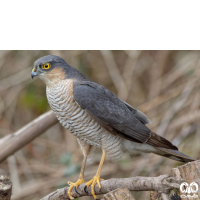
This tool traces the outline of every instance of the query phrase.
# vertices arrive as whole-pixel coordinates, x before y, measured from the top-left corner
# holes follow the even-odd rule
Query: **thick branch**
[[[9,156],[13,154],[15,152],[23,147],[34,139],[48,129],[48,128],[57,123],[57,119],[54,114],[53,111],[49,111],[44,114],[40,116],[28,124],[23,127],[19,130],[13,134],[7,136],[0,140],[0,150],[1,148],[0,155],[0,162],[1,162]]]
[[[176,168],[174,168],[170,171],[172,171],[172,175],[177,178],[184,179],[184,181],[190,184],[193,182],[197,183],[200,188],[200,172],[199,174],[200,168],[200,160],[198,160],[196,161],[190,162]],[[199,191],[195,194],[198,195],[198,198],[195,198],[195,200],[200,200],[200,190],[197,190]],[[184,195],[188,195],[190,193],[183,193]]]
[[[135,200],[131,193],[130,192],[126,187],[122,187],[124,188],[120,188],[110,192],[104,195],[103,198],[99,199],[102,200],[117,200],[115,199],[120,200]]]
[[[168,175],[160,175],[162,176],[154,177],[137,177],[118,179],[111,179],[103,181],[101,181],[101,186],[102,186],[101,190],[96,184],[95,189],[95,194],[99,195],[101,194],[105,194],[118,188],[127,187],[128,190],[133,191],[157,191],[161,193],[168,193],[168,191],[175,188],[179,188],[181,183],[183,182],[183,180],[172,177]],[[65,187],[54,192],[41,199],[42,200],[69,200],[68,194],[67,194],[69,187]],[[76,193],[75,189],[72,190],[72,196],[76,198],[83,196],[87,196],[92,194],[90,188],[84,190],[85,186],[85,183],[79,186]]]

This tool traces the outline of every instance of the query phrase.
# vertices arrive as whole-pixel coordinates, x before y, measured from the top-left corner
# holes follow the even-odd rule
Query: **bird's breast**
[[[88,140],[86,141],[92,145],[94,145],[100,147],[101,143],[100,141],[101,139],[101,134],[106,131],[96,122],[94,120],[86,111],[82,109],[74,99],[73,94],[73,81],[67,80],[69,81],[65,81],[61,82],[54,87],[47,87],[47,98],[50,106],[54,112],[60,123],[69,131],[77,137],[83,140]]]
[[[119,159],[122,151],[122,138],[113,135],[109,133],[99,124],[83,109],[79,105],[74,99],[73,94],[73,81],[67,80],[69,81],[62,81],[53,87],[47,87],[47,98],[50,106],[54,112],[60,123],[70,132],[78,138],[83,141],[91,145],[95,146],[99,148],[103,147],[107,151],[107,155],[109,158],[114,160]]]

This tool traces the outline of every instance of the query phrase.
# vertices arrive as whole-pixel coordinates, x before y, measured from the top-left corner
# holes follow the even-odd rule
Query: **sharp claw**
[[[87,185],[85,185],[84,190],[87,195],[89,193],[86,191],[87,187]]]
[[[80,195],[81,194],[77,191],[77,187],[79,187],[78,186],[74,187],[76,193]]]
[[[95,194],[94,188],[97,183],[100,189],[101,187],[100,181],[104,179],[100,179],[100,177],[96,175],[96,176],[93,177],[93,179],[86,183],[86,185],[87,189],[90,185],[91,187],[91,193],[96,200],[97,198],[97,196]]]
[[[70,199],[74,199],[75,198],[71,196],[71,192],[73,188],[74,188],[77,194],[79,194],[77,190],[77,187],[82,183],[84,183],[84,179],[80,179],[75,183],[68,181],[68,183],[70,186],[69,190],[68,191],[68,195]]]

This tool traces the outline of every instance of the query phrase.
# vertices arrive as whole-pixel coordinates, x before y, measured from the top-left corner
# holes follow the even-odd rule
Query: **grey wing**
[[[133,113],[124,103],[124,102],[117,97],[111,92],[105,88],[93,82],[87,81],[83,81],[85,82],[75,83],[73,91],[75,101],[93,117],[100,124],[108,131],[113,134],[116,134],[127,139],[135,142],[144,143],[151,137],[151,131],[137,118],[139,115]]]
[[[164,138],[154,133],[147,127],[144,125],[149,121],[147,117],[142,113],[136,110],[129,105],[124,102],[107,89],[101,86],[96,83],[89,81],[84,81],[80,82],[75,82],[73,92],[75,101],[80,105],[82,109],[85,109],[88,114],[92,117],[105,129],[109,132],[113,134],[118,135],[124,138],[135,142],[142,143],[146,143],[155,147],[160,147],[177,150],[177,147],[172,144]]]
[[[151,122],[149,118],[143,113],[141,111],[137,110],[131,106],[127,103],[123,101],[124,103],[127,107],[135,116],[135,117],[145,125],[147,124],[151,124]]]

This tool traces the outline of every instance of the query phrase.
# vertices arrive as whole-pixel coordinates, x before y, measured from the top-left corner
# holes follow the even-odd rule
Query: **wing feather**
[[[116,96],[110,91],[102,86],[101,86],[96,83],[89,81],[78,82],[74,83],[74,87],[73,92],[75,101],[81,106],[81,108],[86,110],[88,114],[94,118],[101,126],[109,132],[115,135],[118,135],[126,139],[130,140],[134,142],[142,143],[146,143],[156,147],[162,147],[177,150],[177,148],[169,142],[169,141],[154,133],[147,127],[144,125],[151,121],[142,113],[138,111],[120,99]]]
[[[151,122],[149,118],[143,113],[141,111],[137,110],[128,104],[129,103],[124,102],[124,103],[128,108],[136,117],[137,119],[145,125],[147,124],[151,124]]]

